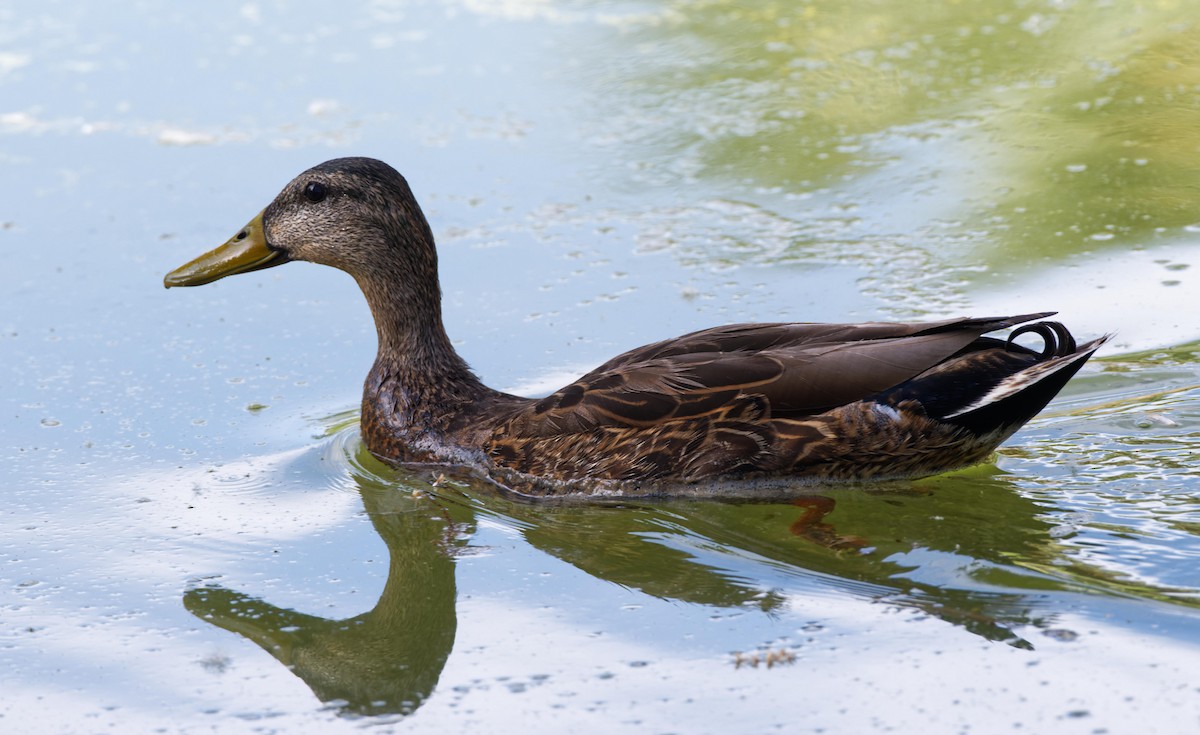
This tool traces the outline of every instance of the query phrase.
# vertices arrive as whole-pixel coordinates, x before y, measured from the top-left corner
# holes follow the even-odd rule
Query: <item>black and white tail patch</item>
[[[1064,370],[1074,371],[1096,351],[1112,335],[1106,335],[1083,346],[1081,350],[1075,353],[1076,346],[1072,338],[1065,344],[1059,342],[1059,349],[1067,348],[1068,354],[1032,365],[1003,379],[985,393],[969,404],[942,417],[947,420],[952,420],[1012,398],[1029,390],[1034,386]],[[1048,341],[1047,351],[1052,349],[1049,345],[1054,343]],[[1012,336],[1017,336],[1016,330]]]

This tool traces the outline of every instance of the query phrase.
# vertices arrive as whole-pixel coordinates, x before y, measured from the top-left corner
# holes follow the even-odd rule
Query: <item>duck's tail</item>
[[[1004,349],[1011,357],[1023,359],[1026,364],[1001,377],[989,386],[986,382],[978,387],[982,389],[970,400],[942,413],[936,418],[966,428],[979,435],[995,432],[1011,433],[1043,409],[1099,348],[1113,336],[1108,334],[1079,346],[1067,329],[1058,322],[1045,321],[1021,327],[1013,331],[1004,344]],[[1040,353],[1015,344],[1014,338],[1029,331],[1038,334],[1044,340],[1044,348]]]
[[[919,403],[927,416],[938,421],[964,428],[979,436],[1003,440],[1044,408],[1085,363],[1112,335],[1106,335],[1079,346],[1063,324],[1052,321],[1040,321],[1016,328],[1007,339],[980,337],[955,355],[883,394],[879,402],[898,407],[911,400]],[[1044,343],[1040,351],[1016,343],[1014,338],[1027,333],[1037,334]],[[1001,320],[1002,328],[1045,316],[1034,314]]]

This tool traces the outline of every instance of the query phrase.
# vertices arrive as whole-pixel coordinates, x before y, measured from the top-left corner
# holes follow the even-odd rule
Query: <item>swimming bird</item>
[[[917,478],[981,462],[1054,397],[1108,336],[1079,345],[1062,324],[1046,320],[1053,312],[908,323],[750,323],[709,328],[627,351],[550,395],[536,400],[487,388],[452,347],[443,324],[434,236],[405,178],[388,164],[369,158],[339,158],[317,165],[294,178],[266,208],[226,243],[167,274],[164,286],[195,286],[299,259],[343,269],[358,282],[373,315],[378,337],[378,354],[365,382],[360,423],[362,441],[374,455],[396,464],[439,464],[469,467],[514,493],[538,497],[575,495],[768,497],[804,494],[815,483]],[[1040,337],[1041,350],[1019,345],[1014,338],[1029,332]],[[1007,337],[986,335],[1015,327]]]

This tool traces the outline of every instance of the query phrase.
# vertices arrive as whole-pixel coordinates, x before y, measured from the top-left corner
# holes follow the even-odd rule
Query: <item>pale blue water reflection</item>
[[[52,2],[0,9],[0,242],[9,267],[0,270],[0,431],[7,474],[0,485],[1,728],[55,732],[340,732],[369,725],[383,731],[706,732],[1022,729],[1043,732],[1171,732],[1200,719],[1198,385],[1194,135],[1196,27],[1184,9],[1158,5],[790,3],[384,0],[351,4],[249,2],[234,6]],[[409,176],[440,237],[447,322],[459,348],[490,384],[538,392],[633,345],[720,322],[776,319],[843,320],[1058,308],[1082,336],[1119,328],[1118,343],[988,467],[878,491],[836,489],[804,505],[687,503],[597,507],[520,506],[468,486],[386,470],[363,456],[352,421],[375,335],[354,284],[339,273],[297,265],[177,294],[160,289],[163,271],[226,238],[300,169],[348,153],[383,157]]]

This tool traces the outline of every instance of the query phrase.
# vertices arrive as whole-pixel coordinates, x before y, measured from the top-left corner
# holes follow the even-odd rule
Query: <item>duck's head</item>
[[[405,179],[388,164],[369,158],[344,158],[331,160],[309,169],[290,182],[269,205],[223,245],[168,273],[163,280],[166,287],[203,285],[227,276],[277,266],[294,259],[332,266],[348,272],[362,284],[376,274],[409,282],[436,282],[436,256],[429,227]]]

